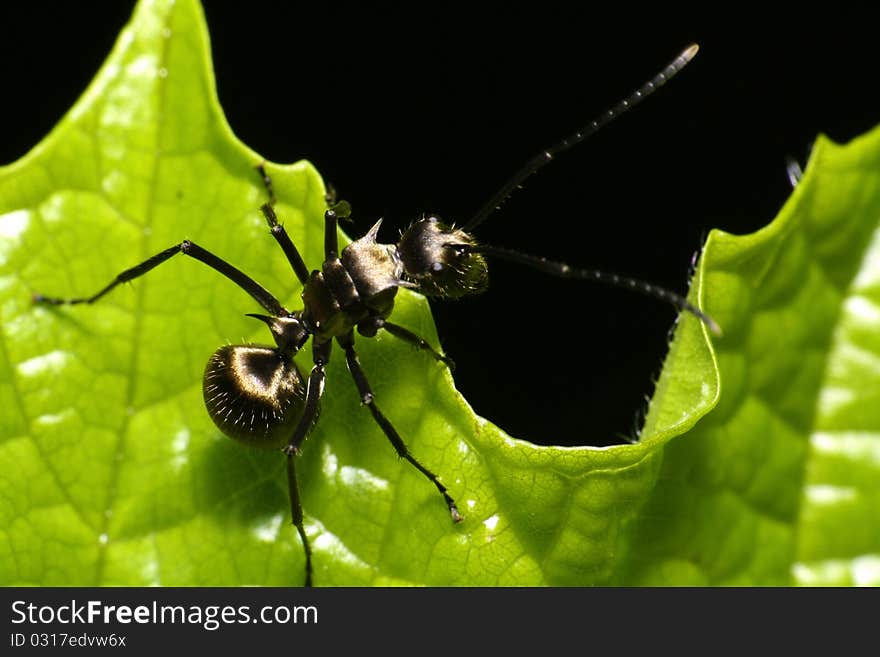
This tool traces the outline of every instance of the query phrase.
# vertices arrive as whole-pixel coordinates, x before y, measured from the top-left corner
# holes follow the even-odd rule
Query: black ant
[[[476,242],[471,233],[526,179],[560,153],[579,143],[663,85],[692,59],[698,48],[693,44],[647,83],[579,131],[528,161],[461,229],[430,214],[411,224],[395,245],[378,242],[379,221],[365,235],[339,251],[337,239],[337,221],[351,214],[347,202],[330,202],[324,216],[324,260],[320,270],[310,271],[275,214],[273,185],[262,164],[257,166],[270,200],[259,209],[302,286],[303,310],[288,311],[275,297],[242,271],[187,239],[118,274],[112,282],[91,297],[64,299],[35,294],[35,302],[57,305],[92,304],[120,284],[142,276],[181,252],[219,272],[252,296],[267,314],[247,314],[267,324],[276,345],[223,345],[210,358],[204,373],[203,392],[208,413],[222,433],[251,446],[280,449],[286,456],[292,522],[300,535],[305,556],[305,585],[312,584],[311,548],[305,530],[294,461],[317,418],[325,381],[325,370],[334,340],[344,351],[346,362],[361,399],[396,450],[439,490],[455,523],[463,520],[454,500],[437,476],[412,455],[391,422],[380,410],[355,349],[354,330],[366,337],[374,337],[380,329],[422,350],[451,368],[452,361],[410,330],[389,321],[398,289],[405,286],[429,297],[454,298],[481,292],[487,286],[487,257],[520,263],[556,276],[600,281],[652,295],[696,316],[717,333],[719,328],[710,318],[679,295],[648,283],[598,271],[573,268],[566,264]],[[313,368],[306,379],[297,368],[293,358],[312,339]]]

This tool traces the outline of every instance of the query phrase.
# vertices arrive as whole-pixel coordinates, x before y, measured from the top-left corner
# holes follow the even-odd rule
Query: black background
[[[872,41],[870,17],[839,10],[810,18],[723,9],[710,16],[677,13],[672,6],[653,16],[629,7],[559,7],[546,3],[526,8],[445,4],[374,8],[251,1],[247,3],[208,2],[206,8],[221,102],[236,135],[269,160],[288,163],[306,156],[354,207],[356,235],[382,216],[387,241],[424,210],[462,223],[529,157],[579,127],[645,81],[692,41],[702,45],[698,57],[680,76],[649,101],[537,175],[477,232],[481,240],[582,265],[630,274],[685,292],[691,258],[711,228],[748,233],[770,222],[791,191],[785,169],[786,156],[804,162],[818,132],[846,142],[880,122],[877,74],[880,53]],[[456,382],[476,411],[517,436],[550,443],[604,444],[632,434],[661,365],[674,312],[657,302],[622,291],[558,280],[502,263],[493,267],[490,291],[471,300],[433,304],[442,345],[457,362]],[[126,2],[3,4],[0,14],[0,65],[3,75],[1,162],[13,162],[45,135],[82,92],[106,56],[132,9]]]

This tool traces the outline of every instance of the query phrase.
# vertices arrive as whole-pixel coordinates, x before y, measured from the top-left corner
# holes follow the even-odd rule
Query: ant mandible
[[[577,269],[565,264],[511,250],[478,243],[470,234],[526,180],[560,153],[578,144],[625,111],[636,105],[680,71],[696,54],[697,46],[693,44],[644,85],[575,133],[531,159],[460,229],[431,214],[409,225],[395,245],[378,242],[379,221],[364,236],[338,251],[337,222],[351,214],[347,202],[331,203],[324,216],[324,260],[320,270],[310,271],[274,211],[275,198],[272,183],[262,164],[257,166],[270,200],[259,209],[302,286],[302,310],[288,311],[275,297],[244,272],[187,239],[118,274],[112,282],[90,297],[64,299],[35,294],[34,302],[55,305],[93,304],[120,284],[138,278],[181,252],[216,270],[253,297],[267,314],[247,314],[267,324],[276,346],[249,344],[220,346],[209,359],[203,378],[204,401],[209,414],[221,433],[248,445],[282,450],[286,458],[292,522],[300,536],[305,557],[305,585],[312,586],[312,551],[305,530],[294,461],[317,419],[325,382],[325,371],[334,341],[342,348],[349,371],[362,401],[401,458],[405,459],[438,489],[455,523],[463,520],[454,500],[437,476],[410,453],[403,439],[378,406],[355,349],[354,331],[371,338],[382,330],[422,350],[451,368],[453,362],[416,334],[390,321],[398,288],[405,287],[429,297],[454,298],[482,292],[487,284],[487,257],[517,262],[559,277],[600,281],[654,296],[698,317],[714,332],[720,332],[713,320],[678,294],[648,283],[595,270]],[[305,379],[293,357],[312,339],[313,368]]]

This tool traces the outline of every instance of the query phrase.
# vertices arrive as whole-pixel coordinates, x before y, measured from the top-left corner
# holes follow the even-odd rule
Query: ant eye
[[[286,444],[304,409],[305,386],[301,375],[293,361],[285,357],[276,349],[255,345],[227,345],[214,352],[206,367],[203,382],[204,399],[209,415],[222,433],[248,445],[265,448],[280,448]]]
[[[432,263],[431,268],[434,273],[438,273],[443,271],[444,267],[445,266],[441,263],[439,262],[436,262]]]

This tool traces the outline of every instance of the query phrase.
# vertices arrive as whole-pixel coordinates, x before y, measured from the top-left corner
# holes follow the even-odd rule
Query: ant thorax
[[[445,224],[435,216],[428,216],[417,221],[404,231],[398,244],[383,244],[376,241],[381,220],[375,223],[365,236],[345,246],[339,258],[334,253],[325,259],[320,270],[312,271],[303,289],[303,320],[311,333],[321,342],[344,335],[356,327],[374,333],[366,324],[390,317],[398,287],[411,288],[427,296],[451,298],[482,292],[488,284],[488,268],[484,257],[475,251],[477,244],[468,233]]]
[[[397,287],[407,284],[402,280],[403,268],[395,245],[380,244],[377,240],[378,231],[382,221],[378,220],[364,237],[354,241],[343,249],[341,257],[342,264],[350,276],[358,292],[366,305],[372,309],[381,313],[384,309],[385,298],[392,300]]]
[[[381,220],[362,238],[353,242],[343,249],[340,259],[335,253],[328,253],[320,270],[313,270],[305,283],[302,294],[303,305],[302,320],[318,342],[325,342],[345,335],[358,325],[370,319],[385,319],[391,314],[398,287],[407,283],[402,280],[403,268],[394,245],[382,245],[375,240]]]

